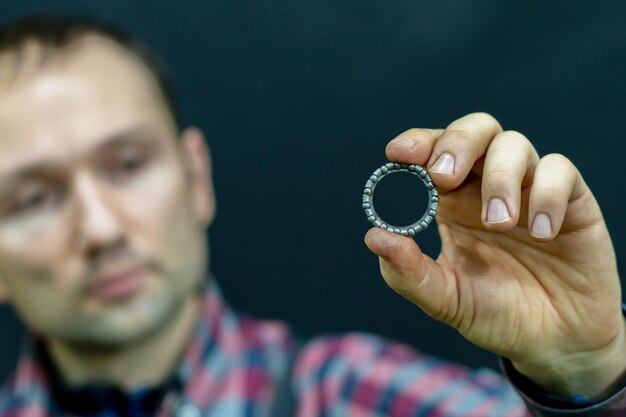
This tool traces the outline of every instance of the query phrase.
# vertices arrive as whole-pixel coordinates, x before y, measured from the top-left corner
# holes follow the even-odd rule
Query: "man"
[[[576,168],[562,155],[540,157],[522,133],[504,130],[492,116],[476,112],[454,121],[445,129],[409,129],[386,146],[389,160],[426,166],[441,193],[437,222],[442,239],[442,252],[436,261],[422,254],[413,239],[372,228],[364,241],[380,258],[381,273],[390,286],[435,318],[457,328],[468,340],[505,358],[501,365],[525,402],[496,374],[487,370],[470,371],[369,335],[323,336],[300,344],[284,324],[238,316],[228,308],[208,270],[205,231],[215,214],[209,152],[199,129],[179,127],[163,77],[145,51],[121,34],[94,23],[59,19],[28,19],[4,28],[0,41],[0,295],[17,309],[31,332],[19,364],[0,395],[0,415],[90,415],[265,416],[280,413],[297,416],[457,416],[522,416],[528,406],[535,415],[609,416],[626,414],[626,336],[614,251],[598,205]]]

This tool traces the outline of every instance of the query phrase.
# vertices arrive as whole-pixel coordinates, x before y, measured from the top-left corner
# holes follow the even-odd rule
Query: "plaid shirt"
[[[318,336],[304,343],[295,358],[290,378],[285,385],[293,390],[294,410],[288,415],[300,417],[391,417],[410,416],[451,417],[455,416],[496,417],[527,417],[531,414],[537,416],[626,416],[625,387],[601,401],[574,406],[558,403],[558,399],[543,394],[518,375],[506,360],[501,361],[502,370],[509,379],[487,368],[474,370],[417,352],[413,348],[364,333]],[[290,368],[289,359],[297,344],[296,339],[288,326],[281,322],[259,320],[235,314],[224,301],[215,280],[211,278],[205,287],[201,313],[190,341],[175,375],[181,387],[164,394],[155,407],[156,411],[143,412],[136,407],[116,413],[110,411],[93,414],[101,417],[123,415],[133,416],[184,417],[266,417],[271,414],[282,379]],[[28,338],[15,372],[0,393],[0,417],[52,417],[72,415],[58,406],[51,392],[50,379],[34,352],[32,339]],[[141,393],[130,393],[129,398],[141,397]]]

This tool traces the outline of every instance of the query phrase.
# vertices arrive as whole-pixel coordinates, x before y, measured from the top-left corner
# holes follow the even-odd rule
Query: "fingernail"
[[[531,232],[535,237],[545,238],[550,236],[552,232],[550,219],[549,216],[543,213],[540,213],[536,215],[532,225]]]
[[[495,198],[490,201],[488,208],[487,217],[487,222],[492,224],[504,222],[510,219],[510,215],[506,205],[504,201],[497,198]]]
[[[414,145],[414,141],[411,139],[407,137],[403,138],[392,141],[394,143],[393,144],[399,147],[407,149],[411,149]]]
[[[439,157],[429,170],[431,172],[439,174],[450,175],[454,174],[455,162],[454,157],[448,153],[442,153]]]

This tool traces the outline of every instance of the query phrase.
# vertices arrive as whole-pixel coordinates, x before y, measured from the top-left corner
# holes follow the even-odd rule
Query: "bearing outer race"
[[[439,198],[437,190],[431,178],[425,169],[419,165],[389,162],[376,169],[371,175],[367,181],[363,192],[362,205],[368,221],[377,227],[405,236],[412,236],[426,229],[434,219],[437,210]],[[412,224],[407,226],[396,226],[382,220],[375,210],[373,199],[376,186],[381,179],[390,174],[403,171],[411,173],[419,177],[425,185],[428,191],[429,195],[428,205],[426,210],[419,220]]]

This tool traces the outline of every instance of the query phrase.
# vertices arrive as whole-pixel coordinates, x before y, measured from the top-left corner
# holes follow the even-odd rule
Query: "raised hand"
[[[626,326],[621,310],[621,291],[613,246],[598,204],[576,167],[564,156],[555,153],[540,158],[530,141],[518,131],[504,131],[496,119],[485,113],[473,113],[454,121],[445,129],[410,129],[388,143],[386,153],[390,161],[425,166],[439,190],[440,198],[436,220],[443,248],[436,261],[422,253],[414,239],[376,228],[370,229],[365,238],[366,245],[379,256],[381,273],[390,287],[417,305],[430,316],[452,326],[473,343],[510,359],[517,369],[545,388],[561,394],[583,393],[591,397],[603,394],[622,378],[626,369]]]

